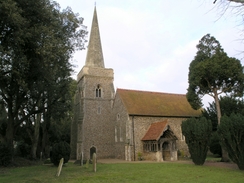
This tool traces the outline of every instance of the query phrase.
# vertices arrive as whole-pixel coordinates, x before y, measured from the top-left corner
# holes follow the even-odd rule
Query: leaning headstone
[[[81,152],[80,159],[80,166],[83,166],[83,152]]]
[[[59,177],[62,169],[64,158],[61,158],[58,168],[56,175],[57,176]]]
[[[86,163],[86,167],[88,170],[89,164],[89,159],[87,159]]]
[[[97,162],[96,157],[96,153],[93,153],[93,169],[95,173],[96,171],[96,164]]]

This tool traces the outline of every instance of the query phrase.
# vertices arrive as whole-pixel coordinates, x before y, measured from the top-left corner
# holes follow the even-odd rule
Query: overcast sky
[[[241,17],[237,15],[232,11],[228,11],[223,14],[223,9],[217,4],[213,4],[213,0],[186,0],[182,1],[162,0],[125,0],[121,1],[109,0],[97,0],[96,5],[103,51],[105,67],[114,69],[114,83],[115,89],[118,88],[142,90],[172,93],[186,94],[188,86],[188,72],[189,65],[196,54],[196,46],[201,38],[208,33],[215,37],[220,43],[229,56],[237,58],[241,60],[244,56],[241,52],[244,44],[241,40],[244,36],[241,30],[244,28],[241,24]],[[72,8],[73,12],[78,13],[84,18],[84,23],[90,31],[95,2],[88,0],[57,0],[63,10],[68,6]],[[75,53],[73,63],[78,66],[75,69],[74,79],[84,65],[87,50],[83,50]],[[205,99],[205,103],[213,100]]]

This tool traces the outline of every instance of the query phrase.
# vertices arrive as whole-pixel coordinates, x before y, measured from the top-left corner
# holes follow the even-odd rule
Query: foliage
[[[64,158],[64,164],[68,162],[70,157],[70,147],[68,143],[64,141],[61,141],[61,142],[54,144],[54,146],[52,148],[51,162],[55,165],[58,166],[61,159],[62,158]]]
[[[244,170],[244,115],[238,114],[234,114],[234,113],[229,116],[229,117],[225,115],[221,118],[221,123],[218,129],[218,132],[220,136],[221,141],[221,145],[226,149],[230,158],[233,162],[237,164],[240,170]]]
[[[0,143],[0,166],[8,166],[11,162],[12,157],[11,155],[11,151],[9,147],[4,144]]]
[[[31,148],[29,144],[28,144],[23,141],[19,141],[18,140],[17,145],[15,149],[15,156],[23,157],[26,158],[30,156],[30,152]]]
[[[95,174],[91,165],[88,169],[80,167],[73,163],[66,164],[63,168],[61,174],[58,178],[54,176],[57,170],[56,166],[48,165],[43,165],[18,168],[9,168],[4,170],[4,175],[0,175],[0,182],[3,183],[16,182],[20,183],[33,182],[66,183],[64,182],[75,183],[106,183],[110,182],[123,183],[127,182],[140,183],[152,182],[156,183],[165,182],[170,182],[174,183],[185,182],[189,183],[204,182],[239,183],[244,182],[243,172],[231,168],[211,166],[195,166],[189,163],[180,162],[168,163],[129,163],[115,163],[111,164],[105,163],[100,163],[98,160],[97,169],[98,170]],[[214,164],[218,164],[218,162]]]
[[[209,121],[210,119],[212,123],[212,131],[217,131],[218,124],[217,115],[216,107],[215,102],[211,102],[213,103],[209,103],[209,107],[206,107],[202,112],[202,116],[206,117]]]
[[[221,108],[221,114],[225,115],[230,116],[231,113],[239,113],[244,115],[244,104],[242,99],[239,99],[232,96],[220,96],[220,100],[219,101]],[[203,116],[212,121],[213,131],[216,131],[217,129],[218,122],[217,121],[217,114],[215,102],[211,102],[213,103],[209,103],[209,107],[206,108],[203,112]]]
[[[73,119],[72,120],[73,112],[73,98],[76,90],[77,82],[73,79],[71,79],[69,85],[69,89],[65,99],[63,103],[54,107],[52,107],[51,118],[51,123],[48,130],[49,138],[51,145],[58,142],[62,140],[63,136],[65,138],[64,140],[68,143],[70,143],[70,137],[71,125],[70,125]]]
[[[143,160],[142,154],[143,153],[139,152],[137,153],[137,157],[139,161]]]
[[[209,107],[206,108],[203,112],[203,116],[212,121],[212,127],[213,133],[211,139],[210,146],[210,150],[212,153],[222,155],[221,148],[219,141],[218,133],[215,133],[215,131],[217,131],[218,124],[217,119],[217,115],[215,102],[211,102],[213,103],[209,103]],[[239,99],[232,96],[220,96],[220,100],[219,101],[221,108],[221,114],[223,114],[229,116],[232,114],[230,113],[239,113],[243,115],[244,115],[244,104],[242,99]]]
[[[229,57],[227,55],[222,48],[219,42],[213,37],[207,34],[200,40],[197,46],[197,53],[194,59],[191,63],[189,68],[188,81],[189,85],[187,91],[187,100],[195,110],[202,106],[202,97],[207,94],[213,97],[215,102],[217,117],[218,124],[220,124],[221,115],[221,111],[219,101],[219,95],[224,94],[230,94],[233,96],[242,96],[243,94],[244,78],[243,69],[240,61],[235,58]],[[222,161],[228,161],[227,153],[222,148]]]
[[[201,117],[200,119],[192,118],[186,120],[182,122],[182,132],[185,137],[186,142],[188,146],[189,151],[191,155],[192,161],[193,159],[194,164],[199,165],[203,165],[205,161],[207,155],[208,147],[210,139],[212,129],[211,125],[211,121],[206,119],[205,117]]]
[[[0,102],[0,139],[1,139],[5,136],[6,132],[7,124],[7,113],[6,109],[5,109],[3,104]]]
[[[198,50],[194,59],[191,63],[189,69],[188,79],[189,85],[187,91],[187,98],[189,102],[194,109],[199,109],[202,105],[202,97],[207,94],[213,97],[216,105],[217,114],[218,118],[218,124],[220,121],[221,115],[218,96],[223,93],[230,93],[234,96],[242,96],[243,92],[243,86],[244,80],[243,69],[240,61],[235,58],[229,57],[227,55],[222,48],[219,42],[213,37],[208,34],[204,35],[197,46],[197,50]]]
[[[18,129],[22,125],[27,125],[26,131],[29,135],[35,150],[39,141],[40,123],[45,124],[48,129],[52,112],[57,109],[64,110],[66,106],[65,103],[69,90],[70,77],[72,70],[72,66],[69,61],[76,49],[84,49],[85,37],[87,33],[86,28],[82,25],[83,20],[78,14],[74,14],[70,8],[60,11],[60,7],[55,1],[45,0],[37,0],[33,1],[27,0],[0,0],[0,98],[8,117],[3,133],[3,140],[8,146],[12,146],[14,138]]]
[[[216,131],[214,133],[213,131],[210,139],[210,141],[209,148],[210,152],[216,155],[222,156],[222,149],[220,143],[219,137]]]

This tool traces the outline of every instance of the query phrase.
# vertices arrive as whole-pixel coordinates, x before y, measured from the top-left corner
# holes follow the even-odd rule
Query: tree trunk
[[[48,134],[48,130],[46,124],[46,122],[44,122],[42,128],[42,135],[43,133],[42,140],[42,150],[44,158],[49,158],[50,156],[50,150],[49,150],[50,148]]]
[[[218,90],[214,91],[214,97],[216,108],[218,122],[218,126],[220,124],[221,114],[221,112],[219,100],[217,92],[217,91]]]
[[[221,114],[221,110],[218,96],[217,91],[218,90],[214,90],[214,98],[216,106],[217,115],[218,123],[218,127],[220,124]],[[229,162],[229,159],[227,151],[225,150],[221,147],[222,149],[222,156],[221,161],[224,162]]]
[[[42,139],[42,151],[45,158],[50,158],[50,148],[49,133],[48,133],[50,126],[51,116],[49,110],[50,112],[50,108],[46,110],[43,115],[44,117],[44,122],[42,124],[42,130],[43,134]]]
[[[41,113],[36,114],[37,118],[36,116],[35,122],[34,135],[33,133],[32,141],[31,156],[32,159],[35,160],[37,159],[36,152],[37,154],[37,149],[39,137],[40,124],[41,118]]]
[[[13,122],[9,121],[7,126],[6,133],[4,139],[4,144],[8,147],[10,148],[10,151],[12,158],[13,161],[14,151],[13,141],[14,139],[14,135]]]
[[[8,112],[8,119],[6,133],[4,137],[4,142],[3,142],[6,146],[10,148],[10,151],[12,158],[13,161],[14,151],[14,147],[13,143],[14,139],[14,120],[10,109]]]

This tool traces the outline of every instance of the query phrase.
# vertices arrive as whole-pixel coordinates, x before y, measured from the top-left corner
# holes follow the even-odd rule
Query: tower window
[[[97,98],[101,98],[101,88],[99,84],[98,83],[96,90],[96,96]]]
[[[97,112],[97,114],[101,114],[101,107],[98,107]]]

